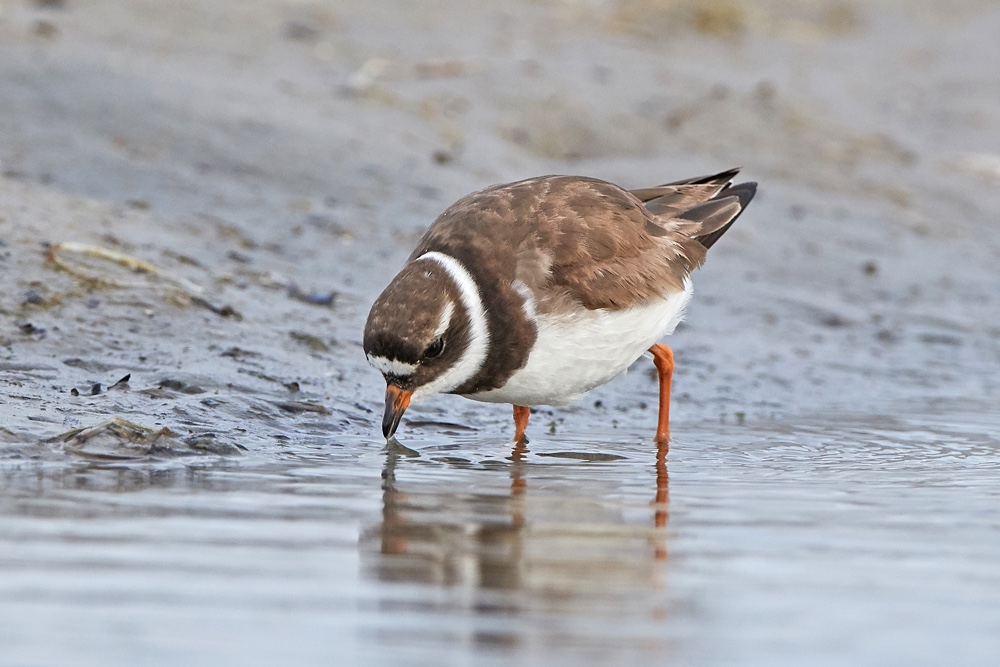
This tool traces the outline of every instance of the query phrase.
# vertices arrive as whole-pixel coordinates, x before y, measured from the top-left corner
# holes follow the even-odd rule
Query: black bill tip
[[[393,385],[388,385],[386,391],[384,416],[382,422],[382,431],[384,436],[387,440],[395,434],[401,419],[409,404],[412,395],[411,391],[403,390]]]

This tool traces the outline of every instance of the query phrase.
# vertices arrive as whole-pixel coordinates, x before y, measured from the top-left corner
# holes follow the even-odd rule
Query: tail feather
[[[686,179],[666,184],[660,187],[665,187],[681,185],[719,185],[721,187],[731,182],[740,172],[741,168],[737,167],[715,174]]]
[[[747,182],[733,185],[731,180],[739,174],[739,167],[716,174],[681,180],[651,188],[632,190],[631,194],[643,202],[648,211],[664,221],[681,219],[700,223],[700,229],[694,236],[705,249],[710,248],[732,225],[749,203],[756,191],[756,182]],[[657,234],[658,224],[653,223],[651,233]]]
[[[647,204],[647,208],[655,214],[668,214],[674,211],[681,211],[706,201],[714,197],[727,186],[738,173],[740,168],[735,168],[717,174],[692,178],[665,184],[650,188],[639,189],[629,191],[641,201]]]
[[[713,230],[703,227],[708,233],[700,233],[696,238],[706,248],[710,248],[733,224],[745,209],[756,193],[757,183],[753,182],[746,182],[726,187],[720,194],[720,198],[727,200],[736,199],[736,207],[726,209],[733,211],[732,216],[729,220]]]

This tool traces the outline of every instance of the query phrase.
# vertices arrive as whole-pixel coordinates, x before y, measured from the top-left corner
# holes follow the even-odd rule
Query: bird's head
[[[432,261],[438,253],[430,253],[405,266],[378,298],[370,311],[364,332],[363,345],[367,360],[383,374],[387,385],[385,410],[382,425],[383,433],[387,439],[393,435],[411,399],[452,391],[473,377],[479,369],[485,356],[485,320],[475,283],[471,282],[471,304],[469,292],[471,277],[454,259],[443,255],[444,261]],[[456,266],[462,273],[458,279],[453,274]]]

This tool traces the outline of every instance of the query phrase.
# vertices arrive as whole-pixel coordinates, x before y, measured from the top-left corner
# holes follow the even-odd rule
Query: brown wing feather
[[[557,296],[561,293],[591,309],[603,308],[617,310],[643,303],[683,289],[685,277],[702,261],[703,249],[683,233],[682,226],[693,229],[690,223],[678,221],[675,229],[663,237],[650,234],[647,227],[655,218],[636,198],[613,184],[589,179],[569,179],[556,182],[539,213],[539,249],[550,253],[551,263],[547,284],[550,294]]]
[[[736,186],[727,187],[735,171],[711,176],[630,192],[603,181],[581,177],[549,176],[489,188],[465,197],[444,212],[427,232],[410,258],[435,250],[457,256],[474,275],[480,276],[480,288],[491,297],[504,301],[518,298],[512,286],[519,279],[538,295],[537,309],[541,312],[556,310],[575,302],[591,309],[625,309],[681,290],[688,275],[704,261],[707,246],[704,234],[720,236],[746,206]],[[736,195],[712,199],[722,191]]]

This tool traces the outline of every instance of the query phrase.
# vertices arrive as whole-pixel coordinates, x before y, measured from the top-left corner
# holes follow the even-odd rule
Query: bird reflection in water
[[[656,490],[653,503],[654,509],[654,525],[657,530],[654,534],[655,559],[660,560],[666,560],[668,556],[665,533],[669,518],[669,476],[667,466],[667,459],[668,447],[667,443],[661,442],[657,447],[655,469]]]
[[[496,471],[501,461],[459,464],[446,484],[407,482],[405,492],[396,479],[397,468],[406,458],[420,455],[392,441],[388,448],[383,473],[382,522],[366,531],[361,538],[362,557],[369,575],[383,581],[403,581],[487,589],[542,589],[554,592],[619,592],[662,587],[658,562],[668,559],[666,529],[669,516],[669,485],[666,447],[660,446],[655,455],[655,489],[652,499],[652,525],[638,525],[626,520],[622,504],[602,498],[553,494],[549,484],[544,492],[529,493],[529,478],[553,467],[530,462],[526,443],[516,443],[507,459],[510,487],[483,488],[482,474],[490,475],[485,484],[497,481]]]
[[[511,463],[510,477],[511,481],[510,491],[511,495],[512,525],[520,530],[525,525],[524,504],[523,499],[527,490],[527,482],[525,478],[525,472],[527,456],[530,452],[527,448],[527,440],[522,438],[516,441],[513,449],[508,459]]]

